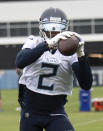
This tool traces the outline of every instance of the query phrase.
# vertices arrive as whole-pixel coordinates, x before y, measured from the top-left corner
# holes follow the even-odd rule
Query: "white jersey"
[[[19,81],[20,84],[25,84],[27,88],[35,92],[43,94],[52,95],[57,95],[62,94],[71,95],[72,93],[73,79],[73,75],[72,66],[71,66],[74,62],[78,61],[77,56],[76,54],[75,54],[71,56],[65,56],[60,53],[59,50],[55,50],[57,51],[53,54],[49,51],[45,51],[36,61],[31,64],[27,66],[23,69],[23,73]],[[23,46],[22,49],[27,48],[31,48],[31,49],[36,47],[39,43],[45,41],[40,37],[38,37],[30,36]]]

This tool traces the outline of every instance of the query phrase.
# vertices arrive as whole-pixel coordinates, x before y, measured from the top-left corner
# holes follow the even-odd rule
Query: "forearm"
[[[90,67],[86,56],[82,56],[84,57],[79,58],[78,62],[74,63],[72,66],[72,67],[77,78],[81,88],[87,90],[89,90],[90,89],[92,85],[92,80],[93,82],[92,78],[92,75]]]
[[[17,67],[22,69],[23,68],[26,66],[30,65],[31,64],[37,60],[44,52],[48,50],[47,45],[46,47],[45,41],[44,43],[40,43],[36,48],[30,49],[24,49],[20,51],[17,55],[16,60],[16,65]]]

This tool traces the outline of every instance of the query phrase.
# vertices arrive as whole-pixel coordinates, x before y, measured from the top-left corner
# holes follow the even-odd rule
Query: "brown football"
[[[60,40],[58,44],[58,49],[60,52],[62,54],[66,56],[70,56],[74,54],[77,50],[79,42],[79,39],[74,35],[70,36],[72,37],[67,37],[67,39],[65,40]]]

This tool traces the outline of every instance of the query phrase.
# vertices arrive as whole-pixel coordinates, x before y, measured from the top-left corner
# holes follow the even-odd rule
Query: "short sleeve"
[[[37,41],[35,36],[32,35],[28,37],[22,48],[22,49],[29,48],[31,49],[36,47]]]
[[[73,63],[78,61],[77,54],[75,52],[75,54],[71,56],[70,64],[72,65]]]

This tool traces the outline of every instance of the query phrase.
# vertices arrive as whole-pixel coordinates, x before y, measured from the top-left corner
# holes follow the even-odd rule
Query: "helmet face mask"
[[[44,38],[50,36],[48,37],[51,38],[52,38],[52,35],[51,34],[55,32],[55,34],[62,32],[66,30],[68,30],[68,22],[67,17],[64,12],[59,9],[55,8],[50,8],[46,10],[45,10],[41,16],[40,19],[40,24],[39,22],[40,27],[39,25],[40,33]],[[46,32],[50,32],[50,35],[47,36],[46,33]]]

